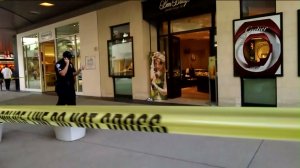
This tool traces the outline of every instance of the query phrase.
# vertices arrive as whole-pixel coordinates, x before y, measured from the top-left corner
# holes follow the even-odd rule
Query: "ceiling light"
[[[40,3],[40,6],[49,7],[54,6],[54,4],[46,2],[42,2],[44,3]]]

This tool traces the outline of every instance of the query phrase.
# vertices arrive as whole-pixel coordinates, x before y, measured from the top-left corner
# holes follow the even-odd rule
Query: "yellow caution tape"
[[[150,132],[167,133],[172,133],[198,135],[203,135],[227,137],[253,138],[258,139],[291,140],[296,141],[300,141],[300,108],[283,108],[229,107],[208,107],[186,106],[0,106],[0,122],[20,123],[39,124],[55,126],[82,127],[88,128]]]

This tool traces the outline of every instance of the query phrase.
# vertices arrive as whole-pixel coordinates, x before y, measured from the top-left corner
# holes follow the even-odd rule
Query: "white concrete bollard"
[[[85,136],[86,130],[86,128],[74,127],[61,127],[55,126],[54,129],[55,134],[56,138],[56,139],[64,141],[72,141],[77,140]]]
[[[0,123],[0,143],[2,140],[2,133],[3,127],[3,123]]]

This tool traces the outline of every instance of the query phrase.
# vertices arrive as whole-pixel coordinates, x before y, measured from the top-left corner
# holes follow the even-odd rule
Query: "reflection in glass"
[[[130,23],[125,23],[127,24],[123,24],[110,27],[111,31],[111,39],[113,40],[108,41],[109,64],[109,76],[112,76],[114,81],[114,91],[115,97],[123,97],[132,98],[132,81],[131,76],[132,78],[134,69],[133,68],[133,56],[132,43],[132,39],[130,36]]]
[[[124,96],[126,95],[131,96],[132,94],[132,79],[130,78],[115,78],[115,93],[116,95],[120,95]]]
[[[40,57],[39,58],[38,37],[36,33],[35,35],[33,35],[25,37],[22,38],[23,48],[24,65],[25,85],[26,88],[35,89],[39,89],[41,88],[40,69],[40,65],[39,61]]]
[[[133,58],[132,41],[133,41],[132,37],[128,38],[125,38],[121,40],[109,40],[108,42],[109,62],[109,75],[112,76],[125,76],[132,77],[133,75]]]
[[[60,38],[76,34],[80,33],[79,32],[79,24],[77,23],[74,23],[60,27],[56,28],[56,38]]]
[[[242,17],[253,16],[263,14],[271,13],[275,13],[276,11],[276,0],[241,0],[241,12]]]
[[[111,33],[112,33],[111,35],[112,39],[116,39],[129,37],[130,36],[129,29],[129,24],[124,24],[120,25],[111,27]]]
[[[55,68],[55,48],[54,41],[49,41],[40,44],[40,53],[41,57],[42,73],[43,75],[44,91],[53,91],[55,90],[55,86],[56,76],[54,66]]]
[[[168,22],[166,21],[162,23],[160,29],[159,30],[159,34],[162,35],[167,35],[168,33]]]
[[[243,106],[275,106],[277,105],[276,78],[254,78],[256,79],[250,78],[242,78],[242,89],[243,93],[242,102]]]
[[[244,44],[244,48],[243,50],[245,59],[250,67],[253,66],[264,66],[267,61],[269,57],[271,49],[271,44],[266,40],[262,38],[253,38]]]
[[[165,55],[167,59],[168,57],[170,56],[167,54],[170,54],[166,51],[169,51],[169,46],[168,37],[166,36],[162,37],[160,37],[159,47],[159,51]],[[169,65],[167,60],[166,61],[166,69],[169,69]]]
[[[173,20],[171,22],[171,33],[186,31],[198,29],[211,27],[211,14],[209,13],[210,14],[205,14],[197,16],[189,17],[181,19]]]

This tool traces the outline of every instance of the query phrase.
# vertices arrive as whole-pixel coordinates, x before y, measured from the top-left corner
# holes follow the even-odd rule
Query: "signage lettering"
[[[52,32],[51,31],[47,32],[41,33],[41,38],[48,38],[52,37]]]
[[[134,114],[125,115],[121,114],[115,114],[107,113],[100,119],[100,123],[105,124],[106,124],[107,128],[113,130],[121,130],[136,131],[153,132],[166,133],[168,132],[166,127],[161,125],[160,121],[162,117],[158,114],[154,115],[155,116],[150,116],[146,114],[141,114],[143,115],[138,116]]]
[[[50,32],[44,32],[40,34],[40,41],[43,41],[41,42],[53,39],[53,36],[52,31],[48,31]]]
[[[167,0],[161,0],[160,2],[159,9],[162,10],[167,10],[165,11],[176,9],[185,7],[187,4],[188,2],[189,4],[190,0],[169,0],[171,1]]]
[[[256,27],[250,26],[246,28],[245,31],[245,32],[258,31],[265,32],[267,28],[268,29],[270,27],[259,27],[261,26]]]

